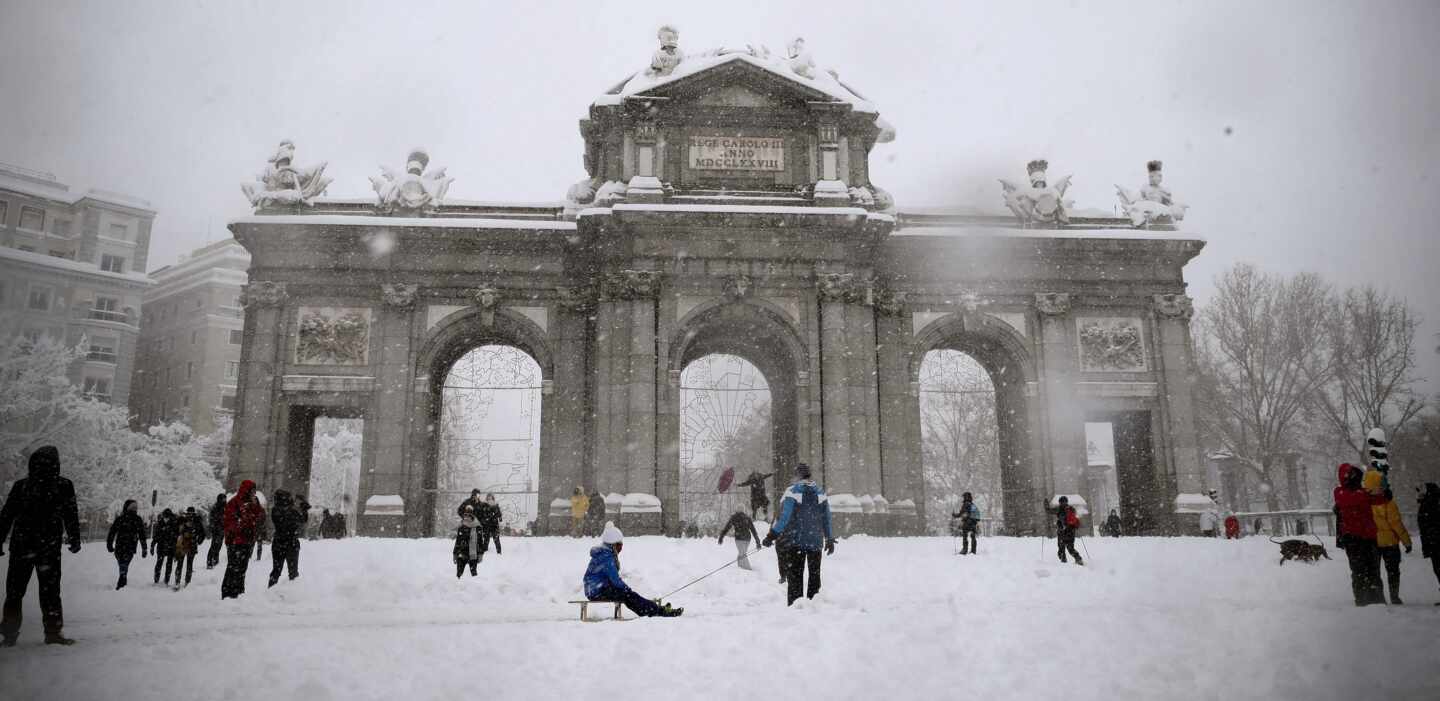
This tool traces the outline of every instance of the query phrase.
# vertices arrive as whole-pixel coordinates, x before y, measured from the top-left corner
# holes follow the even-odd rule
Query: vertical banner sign
[[[754,171],[776,172],[785,170],[784,140],[780,137],[698,136],[689,137],[688,161],[692,170]]]

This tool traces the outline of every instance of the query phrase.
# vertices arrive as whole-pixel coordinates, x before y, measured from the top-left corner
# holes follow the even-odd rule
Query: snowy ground
[[[577,597],[590,541],[512,538],[503,557],[487,556],[477,578],[454,579],[448,540],[356,540],[304,543],[301,579],[265,590],[269,559],[251,566],[246,597],[222,603],[217,595],[220,570],[198,572],[191,588],[177,593],[150,585],[146,571],[154,560],[135,560],[135,584],[115,593],[113,560],[98,542],[63,560],[67,634],[81,641],[74,648],[43,647],[32,582],[19,647],[0,651],[0,699],[303,699],[307,701],[479,697],[597,699],[761,698],[792,690],[797,698],[1038,698],[1063,690],[1064,699],[1440,699],[1440,607],[1429,563],[1414,555],[1405,559],[1404,607],[1352,607],[1344,560],[1278,567],[1275,546],[1260,538],[1234,542],[1176,539],[1087,540],[1092,567],[1061,566],[1036,539],[985,539],[982,556],[954,557],[950,539],[856,539],[844,540],[826,564],[819,598],[785,609],[771,550],[754,557],[756,572],[727,569],[673,598],[687,609],[683,619],[580,623],[566,600]],[[644,594],[659,595],[724,562],[734,551],[728,542],[629,538],[622,559],[627,580]]]

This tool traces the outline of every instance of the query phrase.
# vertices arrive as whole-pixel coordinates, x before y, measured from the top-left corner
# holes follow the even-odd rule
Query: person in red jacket
[[[223,515],[224,537],[227,553],[227,565],[221,588],[221,598],[235,598],[244,593],[245,579],[254,545],[257,541],[259,528],[265,517],[265,511],[255,494],[256,486],[252,480],[246,480],[241,483],[237,494],[226,504]]]
[[[1377,530],[1372,507],[1378,503],[1383,503],[1383,496],[1378,497],[1364,490],[1362,482],[1364,473],[1361,468],[1346,463],[1339,466],[1337,473],[1340,483],[1333,491],[1334,507],[1338,522],[1337,544],[1345,550],[1351,573],[1352,590],[1356,606],[1385,603],[1380,574],[1380,558],[1377,543]]]
[[[1224,520],[1224,530],[1226,539],[1240,539],[1240,523],[1237,517],[1233,513],[1229,513]]]

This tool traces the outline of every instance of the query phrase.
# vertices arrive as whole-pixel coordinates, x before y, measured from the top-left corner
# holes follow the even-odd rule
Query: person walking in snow
[[[570,531],[571,537],[582,537],[585,520],[591,506],[590,498],[581,486],[576,486],[569,500],[572,525]]]
[[[730,518],[718,537],[717,543],[722,544],[727,533],[734,529],[734,541],[737,552],[737,564],[741,569],[752,570],[747,556],[752,542],[759,542],[761,538],[754,527],[754,522],[742,511],[737,510]]]
[[[1061,562],[1067,562],[1067,552],[1073,557],[1077,565],[1084,565],[1083,559],[1075,547],[1076,534],[1081,524],[1076,510],[1069,505],[1067,496],[1061,495],[1058,500],[1058,505],[1055,511],[1056,515],[1056,529],[1058,557]]]
[[[452,553],[456,568],[456,577],[460,579],[467,564],[472,576],[477,575],[476,568],[483,554],[484,543],[479,523],[475,516],[474,509],[467,505],[461,517],[459,526],[457,527],[454,547]]]
[[[1121,536],[1122,526],[1121,519],[1116,509],[1111,509],[1105,523],[1105,535],[1117,538]]]
[[[301,546],[300,539],[308,519],[309,505],[302,496],[297,498],[285,490],[276,490],[274,494],[274,502],[271,519],[273,524],[272,547],[272,567],[267,586],[272,587],[277,583],[283,570],[288,566],[290,581],[298,577],[298,560]]]
[[[0,512],[0,555],[4,555],[4,542],[10,537],[10,548],[3,613],[0,623],[0,647],[15,646],[22,620],[22,603],[33,571],[38,581],[38,595],[46,644],[72,645],[75,641],[63,636],[63,609],[61,597],[61,544],[63,535],[71,553],[79,553],[81,546],[77,503],[73,483],[60,475],[59,450],[53,446],[42,446],[28,457],[28,476],[15,482]]]
[[[502,518],[502,512],[493,493],[487,493],[485,499],[475,513],[476,519],[479,525],[481,538],[480,557],[483,561],[483,554],[489,550],[489,543],[493,542],[497,555],[502,553],[500,538],[500,525]]]
[[[1388,579],[1390,605],[1403,605],[1398,591],[1400,582],[1401,545],[1406,553],[1410,553],[1412,549],[1411,536],[1402,521],[1400,512],[1390,489],[1383,486],[1384,476],[1378,469],[1367,472],[1362,483],[1372,495],[1379,494],[1383,499],[1383,503],[1374,505],[1372,511],[1376,525],[1376,545]]]
[[[1429,481],[1418,498],[1419,506],[1417,514],[1417,523],[1423,558],[1429,558],[1438,584],[1440,582],[1440,485]],[[1435,604],[1440,607],[1440,601]]]
[[[260,529],[266,514],[255,493],[256,485],[252,480],[243,480],[240,485],[237,494],[226,503],[223,519],[223,531],[227,554],[226,570],[221,587],[221,599],[237,598],[245,591],[245,581],[251,555],[260,534]]]
[[[831,511],[825,491],[812,480],[810,467],[805,463],[799,463],[796,468],[796,479],[781,498],[780,515],[762,542],[762,547],[769,546],[778,539],[783,540],[787,548],[784,576],[787,584],[787,607],[801,596],[806,572],[808,571],[808,588],[804,588],[805,597],[812,599],[821,587],[821,552],[833,555],[836,543],[832,530]]]
[[[1337,471],[1339,482],[1332,493],[1338,524],[1337,544],[1345,550],[1351,573],[1352,592],[1356,606],[1385,603],[1380,574],[1380,557],[1377,544],[1377,530],[1373,507],[1383,502],[1383,497],[1370,494],[1363,488],[1364,472],[1361,468],[1347,463],[1340,465]]]
[[[206,562],[206,569],[212,569],[219,563],[221,550],[224,543],[224,514],[226,503],[226,496],[223,492],[218,494],[208,513],[208,530],[210,538],[210,546],[207,553]]]
[[[194,507],[187,507],[186,511],[179,516],[175,548],[176,570],[175,589],[181,588],[181,572],[184,571],[184,585],[188,586],[193,576],[194,559],[206,537],[203,518],[196,511]]]
[[[160,585],[162,566],[164,573],[164,583],[169,586],[172,568],[176,563],[176,543],[178,535],[178,520],[172,509],[166,508],[156,520],[153,525],[151,540],[156,557],[153,582]]]
[[[480,507],[483,501],[480,490],[477,488],[472,490],[469,497],[460,503],[456,510],[457,516],[463,515],[466,506],[470,506],[474,514],[478,515],[480,511]]]
[[[676,617],[683,614],[683,608],[674,608],[669,604],[649,599],[635,592],[620,577],[619,556],[623,548],[623,533],[611,522],[606,522],[601,536],[602,544],[591,548],[590,560],[583,578],[583,589],[588,601],[620,602],[637,615],[643,617]]]
[[[972,554],[978,554],[977,534],[980,517],[980,511],[974,503],[972,493],[965,491],[962,495],[962,503],[957,513],[960,522],[961,555]]]
[[[138,514],[138,503],[133,499],[129,499],[124,502],[121,514],[113,521],[107,534],[107,551],[114,553],[120,573],[114,589],[118,590],[126,586],[129,567],[138,547],[143,558],[148,555],[145,524]]]

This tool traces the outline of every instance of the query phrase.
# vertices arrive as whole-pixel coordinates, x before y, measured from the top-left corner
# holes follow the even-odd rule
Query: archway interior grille
[[[770,472],[772,463],[771,404],[770,389],[763,374],[752,364],[739,356],[724,354],[710,354],[697,359],[685,367],[680,377],[680,519],[705,531],[721,527],[730,513],[741,508],[748,509],[748,488],[736,486],[753,471]],[[731,487],[722,493],[717,490],[723,470],[734,467],[735,475]]]

